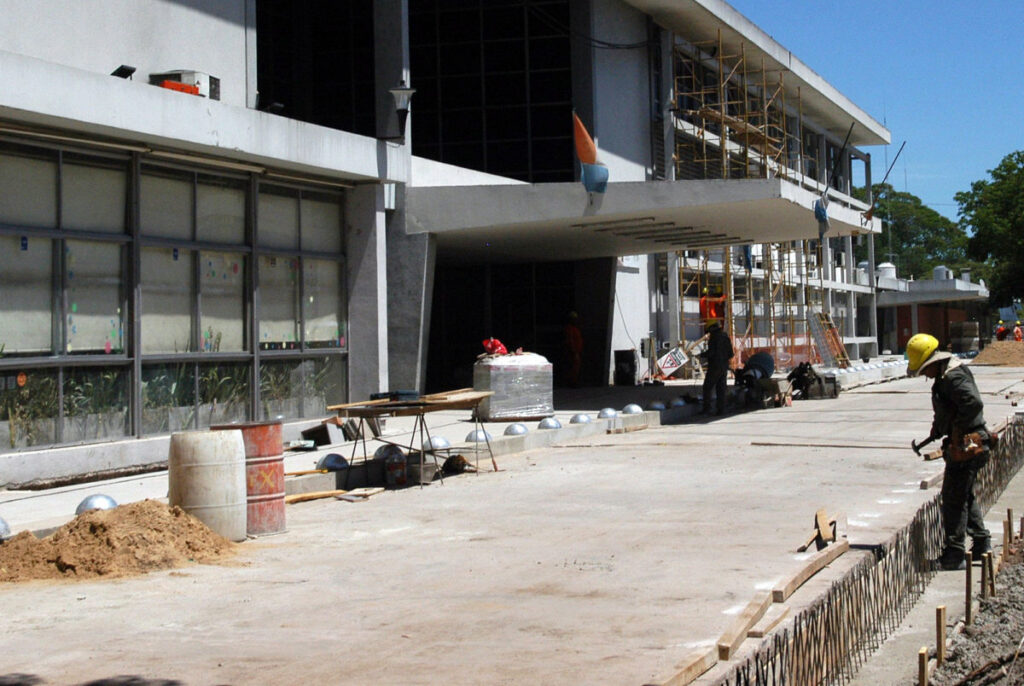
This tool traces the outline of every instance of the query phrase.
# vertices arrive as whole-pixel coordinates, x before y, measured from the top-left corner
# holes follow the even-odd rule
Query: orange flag
[[[579,160],[585,164],[596,164],[597,160],[597,156],[596,147],[593,140],[587,131],[584,125],[575,112],[573,112],[574,128],[574,136],[576,149]]]

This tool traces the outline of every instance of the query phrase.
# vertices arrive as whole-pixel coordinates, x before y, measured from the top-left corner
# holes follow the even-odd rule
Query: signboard
[[[665,376],[670,376],[687,362],[689,358],[680,347],[677,346],[658,359],[658,365],[660,369]]]

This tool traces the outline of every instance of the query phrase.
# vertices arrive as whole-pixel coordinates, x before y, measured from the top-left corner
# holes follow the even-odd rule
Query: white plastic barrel
[[[170,506],[178,506],[204,523],[212,530],[230,540],[239,541],[246,539],[247,521],[247,493],[245,467],[245,447],[240,429],[220,431],[197,431],[173,433],[170,439],[168,467],[169,490],[168,497]]]

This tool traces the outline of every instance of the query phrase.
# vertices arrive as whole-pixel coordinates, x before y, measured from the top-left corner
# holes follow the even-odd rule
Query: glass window
[[[302,231],[301,236],[302,249],[316,251],[341,253],[342,248],[341,207],[337,199],[327,200],[312,199],[304,197],[301,202]]]
[[[59,415],[58,377],[56,370],[25,369],[16,371],[4,372],[0,377],[6,381],[0,392],[0,450],[13,449],[52,444],[57,441],[57,423]]]
[[[194,428],[196,408],[195,385],[195,366],[191,363],[180,363],[176,364],[143,365],[141,390],[142,402],[142,430],[144,434],[164,433]]]
[[[155,172],[142,174],[140,184],[140,229],[142,234],[187,240],[192,240],[193,207],[192,198],[193,183],[191,175]]]
[[[243,255],[236,253],[201,251],[200,256],[200,350],[208,352],[242,351],[246,348],[244,297],[245,273]]]
[[[259,275],[260,301],[259,334],[260,348],[264,350],[278,350],[298,347],[298,321],[299,317],[298,300],[298,258],[262,256],[260,260]]]
[[[258,206],[258,227],[259,245],[270,248],[293,249],[298,248],[298,202],[297,193],[283,189],[264,188],[260,190]]]
[[[0,223],[38,227],[56,228],[57,186],[57,169],[55,161],[48,156],[41,156],[37,158],[9,155],[0,151]]]
[[[143,354],[188,352],[193,350],[192,337],[193,269],[191,251],[175,248],[143,248],[141,252],[141,288],[142,294],[141,349]]]
[[[259,374],[260,392],[260,413],[261,419],[267,420],[279,417],[289,419],[303,416],[301,411],[303,398],[302,368],[303,362],[298,360],[261,361]]]
[[[125,229],[127,198],[127,174],[123,167],[107,168],[66,162],[62,167],[62,222],[63,228],[114,233],[123,233]]]
[[[53,295],[52,272],[52,242],[48,239],[32,237],[16,237],[0,236],[0,334],[0,352],[6,355],[24,353],[37,353],[49,354],[52,346],[52,303]]]
[[[201,176],[197,188],[197,240],[223,243],[240,244],[245,241],[245,187],[235,181]]]
[[[331,355],[314,359],[304,360],[306,389],[302,417],[314,417],[321,416],[327,413],[327,406],[346,402],[347,396],[347,386],[346,361],[344,357],[336,355]]]
[[[326,347],[346,347],[346,337],[342,320],[342,307],[343,297],[341,281],[341,268],[339,262],[324,260],[304,259],[304,289],[303,298],[305,339],[307,347],[321,348]]]
[[[197,418],[199,429],[213,425],[247,420],[250,395],[249,373],[250,367],[247,363],[219,363],[199,366],[199,405]]]
[[[122,247],[117,244],[69,240],[65,242],[66,308],[67,315],[66,336],[68,353],[121,353],[124,349],[124,325],[122,311],[121,275],[122,271]]]
[[[106,367],[102,368],[70,368],[65,371],[63,392],[64,408],[63,442],[71,442],[124,437],[128,432],[128,369],[124,367]]]

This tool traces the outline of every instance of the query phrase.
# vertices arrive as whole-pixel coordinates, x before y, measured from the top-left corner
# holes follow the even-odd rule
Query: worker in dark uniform
[[[985,526],[983,515],[974,495],[974,487],[978,472],[987,463],[993,439],[985,426],[982,399],[970,369],[950,353],[939,350],[938,339],[928,334],[918,333],[907,342],[908,372],[912,375],[922,375],[933,380],[932,391],[933,422],[929,439],[943,438],[943,456],[945,463],[941,509],[944,532],[943,552],[937,563],[944,570],[963,569],[965,564],[965,534],[972,538],[972,555],[974,560],[991,550],[990,534]]]
[[[715,396],[715,415],[724,414],[729,366],[729,362],[734,354],[733,348],[730,340],[723,330],[720,321],[713,319],[707,322],[708,339],[706,353],[707,365],[702,390],[702,414],[708,414],[711,410],[711,397],[713,392]]]

